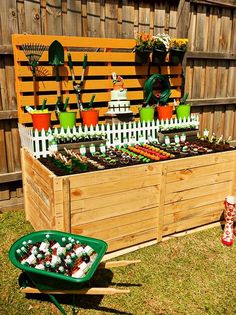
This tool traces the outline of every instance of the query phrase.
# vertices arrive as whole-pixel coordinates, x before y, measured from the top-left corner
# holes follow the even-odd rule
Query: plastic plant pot
[[[174,48],[171,48],[170,51],[170,56],[169,54],[170,61],[173,65],[177,65],[182,63],[186,50]]]
[[[152,121],[154,118],[154,107],[142,107],[140,110],[140,121],[143,122]]]
[[[83,283],[91,279],[107,249],[107,243],[101,240],[93,238],[68,233],[59,231],[51,230],[42,230],[44,231],[33,232],[18,239],[11,247],[9,252],[9,256],[10,260],[14,266],[24,271],[30,280],[38,289],[45,290],[59,290],[78,289],[83,286]],[[63,237],[73,237],[77,241],[84,244],[91,246],[96,252],[98,254],[96,258],[91,267],[85,276],[81,278],[75,278],[61,274],[44,270],[40,270],[32,267],[21,264],[17,257],[16,250],[22,246],[22,242],[24,241],[28,242],[30,239],[33,243],[44,241],[47,234],[50,236],[50,239],[54,240],[60,244],[61,244]]]
[[[51,113],[31,113],[31,115],[33,123],[33,128],[39,130],[37,131],[42,131],[43,128],[46,132],[50,127],[51,115]]]
[[[141,64],[146,64],[148,62],[151,51],[150,50],[142,51],[136,50],[135,53],[135,62]]]
[[[73,128],[75,126],[76,122],[76,113],[74,112],[60,112],[59,117],[60,122],[60,126],[64,128],[65,129],[69,128]]]
[[[166,119],[170,120],[172,118],[173,112],[173,107],[168,105],[163,105],[165,106],[157,106],[158,118],[160,120],[166,120]]]
[[[152,59],[152,63],[156,63],[156,64],[160,65],[164,63],[165,63],[166,57],[168,52],[166,51],[155,49],[154,51],[153,49]]]
[[[190,115],[191,108],[191,104],[182,104],[184,105],[180,105],[176,107],[176,115],[178,119],[188,119]]]
[[[80,112],[82,117],[83,125],[88,126],[86,127],[95,126],[98,124],[99,115],[99,111],[94,109],[90,109],[88,110],[83,110]]]

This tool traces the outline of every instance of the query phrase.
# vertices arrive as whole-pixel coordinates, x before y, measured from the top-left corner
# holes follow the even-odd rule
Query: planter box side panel
[[[53,174],[49,171],[36,159],[29,153],[25,150],[22,150],[23,178],[24,186],[25,204],[25,208],[26,218],[32,225],[35,230],[50,229],[54,227],[55,215],[54,217],[53,186]]]
[[[109,252],[157,238],[157,216],[159,209],[161,174],[162,165],[157,163],[153,164],[103,171],[103,172],[80,175],[78,179],[70,177],[71,201],[71,219],[72,233],[80,234],[105,240],[109,245],[108,250]],[[77,180],[79,188],[74,187]]]
[[[169,164],[168,167],[166,182],[166,190],[164,206],[164,212],[163,235],[167,235],[182,231],[206,224],[222,220],[224,207],[223,203],[225,196],[232,194],[232,190],[235,176],[235,151],[219,153],[191,158],[182,159],[174,162]]]

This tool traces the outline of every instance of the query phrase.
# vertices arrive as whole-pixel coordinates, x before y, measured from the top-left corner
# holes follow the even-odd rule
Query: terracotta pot
[[[158,118],[160,120],[164,120],[169,119],[169,121],[172,117],[173,113],[173,107],[169,105],[159,106],[161,105],[157,106]]]

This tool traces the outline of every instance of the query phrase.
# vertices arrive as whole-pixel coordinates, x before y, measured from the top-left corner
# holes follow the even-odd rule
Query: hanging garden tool
[[[63,47],[60,42],[59,42],[56,40],[50,45],[48,53],[49,59],[49,64],[55,66],[56,72],[57,92],[57,93],[56,112],[62,111],[64,106],[63,103],[61,95],[60,79],[59,72],[59,66],[64,65],[64,51]]]
[[[77,103],[78,109],[83,110],[83,106],[80,98],[81,90],[83,85],[84,77],[85,72],[87,64],[87,53],[84,54],[84,57],[82,67],[82,72],[80,81],[78,84],[75,80],[75,77],[71,55],[72,54],[68,53],[68,64],[71,72],[73,83],[73,87],[77,94]]]
[[[23,45],[22,46],[23,52],[24,52],[29,62],[30,67],[32,72],[33,80],[34,99],[34,106],[35,110],[37,106],[37,101],[36,96],[37,98],[36,91],[36,67],[38,66],[39,62],[39,60],[41,57],[46,48],[47,47],[41,44],[36,44],[28,43]]]

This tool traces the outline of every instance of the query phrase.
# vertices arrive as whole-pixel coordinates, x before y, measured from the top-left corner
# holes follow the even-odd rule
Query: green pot
[[[76,122],[76,113],[74,112],[60,112],[59,117],[60,122],[60,126],[64,128],[65,129],[69,128],[73,128],[75,126]]]
[[[154,112],[155,108],[153,107],[142,107],[140,110],[140,121],[143,122],[152,121],[154,118]]]
[[[178,119],[184,119],[184,118],[188,119],[190,115],[191,108],[191,104],[187,104],[185,105],[180,105],[176,107],[176,114]]]
[[[170,62],[174,65],[178,65],[182,63],[186,50],[174,48],[171,48],[170,51]]]

